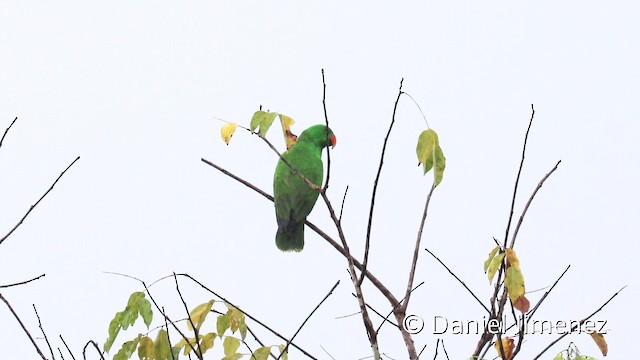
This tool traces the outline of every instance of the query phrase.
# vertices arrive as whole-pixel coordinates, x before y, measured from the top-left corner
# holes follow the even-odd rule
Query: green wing
[[[311,188],[283,161],[279,159],[274,176],[274,200],[278,225],[278,231],[276,235],[276,243],[279,249],[286,251],[302,251],[304,244],[304,222],[316,203],[319,192]],[[305,177],[313,183],[320,186],[323,178],[323,166],[321,158],[321,150],[313,144],[298,143],[282,156]]]

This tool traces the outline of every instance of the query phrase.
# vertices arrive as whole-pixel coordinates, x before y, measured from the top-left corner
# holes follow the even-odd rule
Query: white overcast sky
[[[448,162],[444,179],[433,196],[422,245],[433,251],[486,302],[492,291],[481,268],[495,236],[502,240],[525,129],[534,103],[536,111],[516,209],[518,213],[542,176],[559,160],[563,160],[531,206],[516,245],[529,290],[550,286],[569,263],[572,267],[536,315],[543,320],[580,320],[624,285],[630,285],[595,318],[608,321],[610,358],[636,355],[638,280],[638,123],[640,87],[638,6],[634,1],[419,2],[108,1],[3,1],[0,5],[0,129],[19,117],[0,149],[0,229],[6,233],[78,154],[81,158],[11,237],[0,246],[0,284],[14,283],[46,272],[45,279],[1,291],[35,335],[39,334],[32,304],[36,305],[54,349],[63,346],[57,335],[62,334],[78,359],[87,340],[105,341],[109,320],[141,286],[133,280],[103,273],[120,272],[151,282],[174,271],[188,273],[289,337],[338,279],[341,285],[300,332],[295,342],[320,359],[349,359],[371,355],[360,316],[336,319],[358,311],[343,257],[309,229],[303,253],[281,253],[274,244],[276,224],[272,203],[201,162],[203,156],[269,191],[277,158],[258,138],[239,131],[228,147],[221,142],[217,117],[247,125],[258,105],[295,118],[294,132],[323,121],[321,69],[326,71],[328,115],[339,143],[332,153],[331,199],[339,206],[345,186],[350,185],[342,222],[354,253],[361,258],[373,179],[401,77],[406,91],[418,101],[439,137]],[[425,125],[415,105],[404,96],[400,103],[381,179],[373,229],[370,269],[401,298],[424,200],[432,179],[416,166],[415,141]],[[437,337],[430,332],[435,314],[454,320],[482,319],[483,309],[423,250],[415,280],[426,283],[412,297],[410,312],[424,317],[428,327],[414,338],[432,359]],[[3,303],[0,307],[0,344],[4,358],[25,359],[38,356]],[[480,336],[443,335],[451,360],[470,356]],[[172,280],[164,280],[151,289],[176,319],[184,316]],[[407,358],[401,336],[387,325],[379,334],[381,350],[394,359]],[[573,340],[585,354],[600,355],[589,336],[572,334],[545,355],[549,359]],[[184,280],[181,286],[191,308],[212,296]],[[555,337],[529,336],[522,358],[531,358]],[[364,286],[366,300],[383,313],[390,307],[371,285]],[[324,206],[318,204],[309,218],[335,236]],[[120,335],[111,356],[122,342],[147,329],[140,325]],[[254,326],[268,345],[283,342]],[[268,137],[282,150],[280,131],[276,127]],[[529,294],[533,304],[543,294]]]

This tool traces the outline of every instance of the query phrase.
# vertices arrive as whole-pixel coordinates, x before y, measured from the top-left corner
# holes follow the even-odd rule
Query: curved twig
[[[397,97],[393,109],[391,121],[386,135],[384,139],[378,168],[376,176],[374,180],[370,205],[369,215],[367,225],[363,263],[363,273],[367,269],[370,245],[370,237],[377,189],[383,165],[387,144],[395,121],[395,117],[398,104],[400,98],[403,93],[402,89],[403,81],[405,79],[401,79]],[[359,280],[359,285],[361,285],[364,278],[362,275]]]

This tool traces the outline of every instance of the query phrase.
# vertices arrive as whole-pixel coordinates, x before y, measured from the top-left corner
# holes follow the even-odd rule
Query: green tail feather
[[[284,226],[279,226],[276,235],[276,244],[279,249],[283,251],[294,251],[298,252],[303,250],[304,244],[304,223],[293,223],[291,222],[287,224],[281,224]]]

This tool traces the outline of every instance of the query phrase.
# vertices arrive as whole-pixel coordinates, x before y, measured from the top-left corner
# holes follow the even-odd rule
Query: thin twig
[[[0,140],[0,147],[2,147],[3,142],[8,132],[13,125],[17,120],[17,117],[15,117],[13,121],[11,123],[6,129],[1,139]]]
[[[248,318],[254,321],[266,329],[279,338],[284,341],[288,341],[288,339],[277,332],[256,318],[249,314],[238,306],[218,294],[214,291],[210,289],[199,281],[194,278],[190,275],[186,273],[178,273],[177,276],[183,276],[190,279],[204,289],[223,301],[228,304],[234,307],[240,311]],[[291,346],[302,352],[303,354],[312,359],[317,359],[310,354],[305,350],[301,348],[297,345],[291,341]]]
[[[361,287],[359,283],[358,276],[355,271],[354,260],[350,253],[349,247],[341,226],[326,192],[322,192],[321,195],[329,212],[329,214],[335,225],[338,231],[338,234],[342,244],[342,247],[347,255],[347,261],[348,263],[350,276],[353,283],[365,328],[367,332],[370,344],[373,352],[374,360],[378,360],[380,357],[376,333],[368,313]]]
[[[326,128],[329,129],[329,124],[327,112],[326,101],[326,86],[324,69],[321,69],[323,88],[323,93],[322,100],[325,123]],[[330,177],[331,167],[331,163],[330,150],[328,146],[326,146],[327,158],[327,173],[324,186],[322,190],[324,193],[328,189]],[[326,139],[325,143],[329,143],[330,138],[329,136],[329,132],[327,129],[326,134]]]
[[[34,278],[16,283],[5,285],[0,285],[0,288],[6,288],[26,284],[39,279],[45,276],[45,274],[42,274]]]
[[[528,137],[534,118],[535,111],[532,103],[531,108],[532,110],[530,120],[525,135],[522,151],[521,159],[516,177],[512,199],[508,221],[505,231],[505,236],[503,244],[503,247],[506,248],[513,216],[515,207],[515,204],[517,196],[517,192],[520,178],[524,163],[528,138]]]
[[[346,199],[347,194],[348,192],[349,186],[347,185],[345,189],[345,190],[342,201],[340,211],[339,219],[338,219],[340,223],[341,223],[343,212],[344,206]]]
[[[623,290],[628,286],[625,285],[608,299],[608,300],[592,313],[586,317],[579,321],[579,323],[572,326],[570,331],[566,332],[553,341],[538,354],[534,359],[535,360],[540,358],[545,352],[562,339],[568,335],[572,333],[580,326],[581,326],[588,320],[603,309],[610,302]]]
[[[69,347],[66,342],[62,336],[63,335],[59,335],[59,336],[61,340],[68,352],[71,356],[73,360],[75,360],[75,356],[74,355],[71,351]]]
[[[466,289],[483,308],[490,314],[491,312],[488,308],[462,280],[445,264],[433,253],[427,248],[424,249],[441,264],[458,282]]]
[[[416,270],[417,262],[419,256],[421,239],[428,212],[430,201],[432,197],[433,192],[436,187],[435,182],[431,188],[429,192],[426,200],[420,225],[418,231],[413,257],[409,274],[409,277],[402,307],[403,313],[407,309],[409,302]]]
[[[47,360],[46,358],[36,343],[34,339],[18,315],[12,307],[6,298],[1,294],[0,295],[0,299],[4,302],[18,322],[35,348],[37,352],[43,360]]]
[[[572,265],[568,265],[567,267],[562,273],[555,281],[551,287],[544,294],[534,307],[527,314],[527,323],[528,323],[530,319],[531,319],[538,308],[559,282],[567,272],[571,266]]]
[[[54,187],[60,179],[66,172],[76,161],[80,159],[79,155],[75,160],[73,160],[69,166],[64,170],[61,173],[58,177],[49,188],[29,209],[20,220],[5,236],[0,239],[0,244],[14,232],[23,222],[26,218],[31,212],[44,198]]]
[[[49,349],[53,360],[55,360],[55,358],[51,345],[45,332],[42,326],[41,320],[37,311],[35,304],[32,304],[34,311],[36,315],[39,327],[47,345]]]
[[[335,359],[321,344],[319,345],[324,352],[332,359],[335,360]]]
[[[169,331],[170,329],[168,325],[168,321],[166,317],[164,317],[164,321],[165,325],[164,326],[166,329],[167,339],[169,346],[170,349],[172,349],[171,341]],[[174,355],[173,351],[170,351],[172,360],[176,360]],[[162,307],[162,312],[164,312],[164,307]]]
[[[176,289],[182,303],[186,312],[188,321],[192,328],[194,333],[195,342],[197,346],[197,350],[196,354],[200,360],[203,356],[202,351],[200,344],[199,334],[199,330],[194,323],[190,315],[188,307],[181,293],[177,279],[176,273],[173,271],[173,276],[175,281]]]
[[[426,117],[419,104],[409,93],[403,92],[403,94],[411,99],[418,109],[422,116],[426,124],[428,129],[430,128]]]
[[[395,120],[396,112],[400,97],[403,93],[402,89],[403,79],[401,79],[397,97],[393,109],[391,121],[386,135],[384,139],[377,171],[373,186],[366,232],[363,262],[363,272],[367,269],[370,245],[370,237],[372,225],[377,189],[383,165],[387,145]],[[365,277],[361,275],[358,284],[361,285]]]
[[[554,172],[556,171],[558,167],[562,160],[559,160],[554,166],[539,182],[526,204],[516,226],[513,233],[511,241],[509,245],[510,248],[513,248],[515,243],[516,238],[522,223],[523,223],[524,217],[529,207],[538,191],[540,190],[544,183],[550,176]]]
[[[306,318],[299,327],[291,338],[287,342],[283,350],[277,358],[279,360],[288,350],[289,345],[302,329],[307,322],[310,318],[326,300],[330,296],[331,296],[338,285],[339,285],[340,281],[338,280],[324,297],[316,306]]]
[[[518,169],[513,192],[505,234],[502,246],[503,249],[507,247],[508,240],[514,212],[520,178],[524,163],[528,138],[531,127],[534,119],[535,111],[532,103],[531,108],[532,110],[529,123],[525,135],[523,143],[521,159]],[[498,315],[496,315],[496,301],[498,298],[498,294],[502,285],[502,277],[505,270],[504,261],[498,271],[495,282],[494,290],[491,299],[491,317],[501,321],[501,316],[506,299],[506,291],[503,291],[502,296],[499,301],[498,308]],[[479,356],[486,344],[493,338],[494,334],[488,331],[487,327],[489,322],[488,321],[475,349],[473,356]]]

